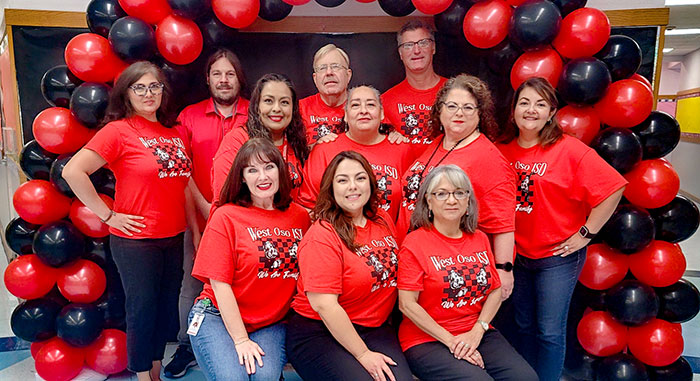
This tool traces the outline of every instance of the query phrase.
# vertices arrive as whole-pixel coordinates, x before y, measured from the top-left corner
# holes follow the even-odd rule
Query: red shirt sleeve
[[[209,221],[206,228],[199,246],[192,271],[192,276],[207,284],[212,279],[230,284],[233,282],[233,272],[236,266],[236,254],[233,245],[235,241],[235,229],[231,226],[226,226],[225,220],[222,213],[215,213]]]
[[[218,150],[213,159],[211,176],[212,180],[213,203],[218,201],[220,193],[240,147],[248,140],[248,133],[243,129],[234,129],[225,135]]]
[[[413,252],[408,248],[402,245],[399,255],[399,262],[397,276],[397,286],[399,290],[416,291],[424,291],[424,283],[425,269],[423,268]]]
[[[98,131],[92,139],[86,144],[85,148],[92,150],[102,157],[107,163],[111,163],[118,159],[123,154],[123,139],[119,131],[119,127],[124,122],[116,121],[108,124]]]
[[[572,197],[582,201],[594,208],[613,193],[627,184],[625,178],[606,162],[591,148],[587,153],[583,155],[576,170],[575,178],[582,180],[574,183]]]
[[[306,208],[312,209],[315,205],[318,194],[321,179],[327,165],[322,145],[331,143],[320,143],[322,144],[317,144],[311,152],[308,159],[305,164],[304,169],[304,180],[299,191],[298,199],[298,203]]]
[[[342,295],[343,263],[343,254],[337,242],[338,239],[334,232],[327,230],[329,226],[321,226],[315,238],[306,242],[299,250],[307,253],[299,256],[299,271],[303,274],[304,280],[303,287],[305,292],[310,292],[334,294]]]

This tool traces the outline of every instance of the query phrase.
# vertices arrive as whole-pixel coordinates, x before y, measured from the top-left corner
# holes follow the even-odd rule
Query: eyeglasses
[[[336,72],[347,69],[346,67],[340,64],[336,63],[333,63],[329,65],[328,64],[320,65],[314,68],[315,72],[317,73],[321,73],[325,72],[330,68],[332,72]]]
[[[434,40],[430,38],[426,38],[415,42],[405,42],[401,44],[398,45],[398,47],[404,49],[402,50],[408,51],[412,50],[416,44],[422,49],[429,48]]]
[[[460,190],[455,190],[457,191],[449,192],[445,191],[441,191],[430,193],[439,201],[446,201],[449,197],[451,194],[457,200],[462,200],[466,199],[469,195],[470,194],[468,191]]]
[[[164,84],[162,83],[152,83],[148,86],[141,84],[135,84],[128,87],[133,91],[135,95],[140,96],[145,96],[149,90],[152,95],[159,95],[163,92]]]
[[[444,107],[447,111],[447,112],[451,114],[455,114],[458,110],[462,110],[464,115],[469,116],[473,115],[478,108],[478,107],[472,104],[468,103],[461,106],[454,102],[443,102]]]

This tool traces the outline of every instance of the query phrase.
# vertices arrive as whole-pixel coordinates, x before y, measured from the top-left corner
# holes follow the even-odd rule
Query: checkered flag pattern
[[[376,285],[388,284],[396,281],[397,265],[397,257],[394,248],[386,247],[380,247],[369,251],[363,255],[366,259],[366,263],[372,270],[371,274],[374,278],[373,287]]]
[[[429,134],[428,128],[430,121],[430,110],[421,110],[419,111],[411,111],[402,115],[401,120],[401,133],[405,136],[412,140],[415,138],[423,139],[424,138],[429,138],[428,134]]]
[[[524,207],[532,205],[533,187],[534,183],[531,176],[529,172],[519,172],[518,187],[518,191],[516,194],[516,200],[519,205]]]
[[[263,254],[259,259],[260,265],[260,270],[275,271],[279,271],[283,272],[287,270],[294,272],[298,272],[297,254],[298,240],[287,237],[280,237],[278,238],[268,238],[261,240],[258,250]]]
[[[467,263],[449,267],[444,270],[447,274],[443,277],[443,281],[448,285],[443,290],[443,295],[447,295],[443,299],[443,301],[451,301],[456,302],[462,299],[472,299],[483,295],[487,293],[491,286],[491,280],[492,276],[490,272],[485,271],[486,281],[485,285],[480,285],[477,280],[477,275],[485,266],[480,263]]]
[[[392,181],[385,173],[377,171],[375,174],[377,181],[379,189],[379,195],[380,205],[382,206],[386,205],[390,205],[389,197],[391,196],[392,192],[390,188],[392,184]]]
[[[182,149],[174,145],[159,144],[151,147],[152,153],[156,158],[158,163],[161,167],[161,171],[168,173],[172,173],[189,172],[191,169],[191,162]]]
[[[322,122],[316,125],[313,129],[313,140],[315,141],[328,134],[329,133],[340,134],[344,132],[342,120],[336,123]]]
[[[419,187],[421,182],[420,171],[412,171],[409,175],[405,177],[406,184],[402,188],[403,193],[402,202],[402,207],[407,207],[408,205],[412,205],[416,203]]]

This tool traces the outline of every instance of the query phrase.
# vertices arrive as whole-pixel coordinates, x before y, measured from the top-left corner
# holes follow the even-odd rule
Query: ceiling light
[[[666,0],[665,3],[666,6],[687,5],[696,5],[700,4],[700,0]]]
[[[664,48],[663,51],[663,53],[669,53],[675,49],[673,48]]]
[[[685,29],[680,29],[666,30],[664,34],[668,36],[673,35],[685,35],[700,34],[700,28],[689,28]]]

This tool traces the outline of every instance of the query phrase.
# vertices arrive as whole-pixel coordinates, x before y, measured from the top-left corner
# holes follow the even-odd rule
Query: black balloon
[[[681,279],[673,285],[661,288],[657,288],[656,291],[660,301],[660,311],[657,317],[675,323],[684,323],[694,318],[700,311],[700,293],[696,287],[690,282],[684,279]]]
[[[612,216],[605,225],[601,232],[604,240],[609,246],[627,254],[637,252],[651,243],[655,236],[654,220],[647,210],[630,204],[619,206]]]
[[[103,328],[107,328],[124,329],[126,325],[125,320],[126,313],[125,310],[125,299],[123,291],[117,292],[109,288],[108,289],[99,300],[94,303],[102,314],[103,320]]]
[[[59,304],[62,308],[70,303],[61,293],[56,284],[46,295],[45,295],[41,298],[48,299],[49,299]]]
[[[97,191],[99,193],[107,195],[114,199],[115,192],[116,180],[112,171],[104,167],[99,169],[90,175],[90,179]]]
[[[434,22],[436,27],[439,32],[456,36],[459,36],[463,34],[463,24],[465,16],[471,5],[471,4],[464,0],[453,0],[450,6],[445,11],[434,16]]]
[[[604,358],[599,365],[596,373],[598,381],[642,381],[649,380],[649,376],[646,369],[645,365],[640,361],[628,354],[620,353],[615,355]]]
[[[581,8],[585,7],[587,0],[551,0],[560,10],[562,17],[564,17],[575,10]]]
[[[5,239],[11,250],[20,255],[33,253],[32,245],[34,236],[40,227],[40,225],[31,224],[19,217],[15,217],[7,226],[5,230]]]
[[[68,184],[62,176],[62,172],[65,166],[68,162],[73,156],[73,154],[63,154],[56,159],[51,167],[50,174],[50,181],[60,192],[69,197],[74,197],[74,193]]]
[[[47,102],[52,106],[68,108],[69,106],[72,93],[75,89],[82,81],[73,75],[68,69],[66,65],[59,65],[47,70],[41,80],[41,92]]]
[[[653,288],[636,280],[624,280],[619,283],[608,290],[605,299],[607,309],[613,318],[626,325],[635,326],[641,325],[656,317],[659,310],[659,301]]]
[[[640,139],[643,149],[643,160],[660,158],[671,152],[678,144],[680,140],[681,132],[679,124],[672,116],[664,112],[658,111],[652,111],[645,121],[631,129]]]
[[[596,311],[602,311],[606,310],[605,299],[606,295],[606,291],[594,290],[584,286],[580,283],[577,283],[575,287],[574,294],[571,302],[573,306],[575,303],[583,312],[586,308],[590,308]]]
[[[344,3],[346,1],[344,0],[316,0],[317,3],[322,6],[329,8],[336,7]]]
[[[680,242],[692,236],[697,230],[700,225],[700,212],[694,202],[679,194],[668,204],[662,207],[655,209],[651,209],[650,212],[654,219],[656,228],[656,239],[662,240],[674,243]]]
[[[593,380],[595,376],[595,372],[601,359],[588,353],[575,341],[572,345],[567,345],[566,354],[563,373],[576,380]]]
[[[642,160],[642,147],[639,138],[627,128],[606,128],[599,133],[593,140],[590,145],[601,157],[620,173],[623,174],[629,171]]]
[[[70,106],[71,112],[85,127],[92,128],[96,128],[99,124],[104,116],[108,104],[110,87],[102,83],[86,82],[76,88],[71,97]]]
[[[102,330],[103,320],[103,314],[97,307],[91,304],[74,303],[63,307],[56,319],[56,326],[57,336],[62,339],[67,343],[75,347],[85,347],[89,345],[98,338]]]
[[[155,32],[151,26],[143,20],[133,17],[128,16],[117,20],[112,27],[109,33],[109,42],[114,52],[121,58],[130,62],[141,60],[150,60],[154,55],[157,49],[156,44]]]
[[[637,72],[641,64],[642,58],[642,53],[638,43],[632,38],[622,35],[612,35],[609,39],[605,46],[595,55],[608,66],[613,81],[628,78]]]
[[[231,28],[224,24],[216,17],[213,15],[200,23],[199,24],[205,45],[212,48],[215,47],[223,47],[230,46],[235,40],[237,32],[235,29]]]
[[[12,330],[16,336],[24,340],[32,342],[47,340],[56,335],[56,318],[61,309],[61,305],[52,300],[44,298],[40,298],[26,301],[18,305],[12,313],[10,322]]]
[[[106,237],[97,238],[91,237],[86,237],[85,246],[85,251],[82,256],[82,258],[90,260],[94,262],[104,269],[107,265],[108,258],[112,255],[109,248],[109,236]]]
[[[562,71],[557,87],[562,98],[568,103],[583,105],[592,105],[602,98],[611,82],[611,76],[605,64],[601,61],[592,57],[573,59],[565,65]]]
[[[58,156],[42,148],[36,140],[32,140],[24,145],[19,157],[19,163],[21,168],[27,177],[31,179],[36,179],[49,180],[49,174],[51,165]]]
[[[561,15],[559,9],[551,2],[547,0],[535,0],[528,1],[515,8],[509,27],[509,32],[510,40],[525,50],[535,50],[544,47],[553,41],[559,31],[561,20]]]
[[[414,11],[415,7],[411,1],[412,0],[378,0],[379,4],[383,11],[391,16],[398,17],[403,17],[408,15]]]
[[[118,0],[92,0],[88,5],[86,12],[87,24],[91,32],[107,37],[111,27],[118,19],[126,16],[126,12],[120,7]]]
[[[663,367],[647,367],[651,381],[693,381],[693,373],[692,368],[688,362],[684,357],[681,357],[670,365]]]
[[[173,11],[174,14],[193,20],[199,19],[201,17],[206,15],[211,9],[211,0],[168,0],[168,2]]]
[[[57,221],[42,226],[36,234],[33,243],[33,249],[41,261],[47,265],[54,267],[60,267],[78,258],[84,251],[85,245],[85,241],[84,237],[76,227],[67,221]]]
[[[494,72],[502,75],[510,72],[514,64],[522,52],[513,44],[511,44],[507,39],[495,47],[490,49],[490,53],[487,60],[489,68]]]
[[[291,13],[293,6],[281,0],[260,0],[260,4],[259,17],[267,21],[279,21],[285,18]]]

